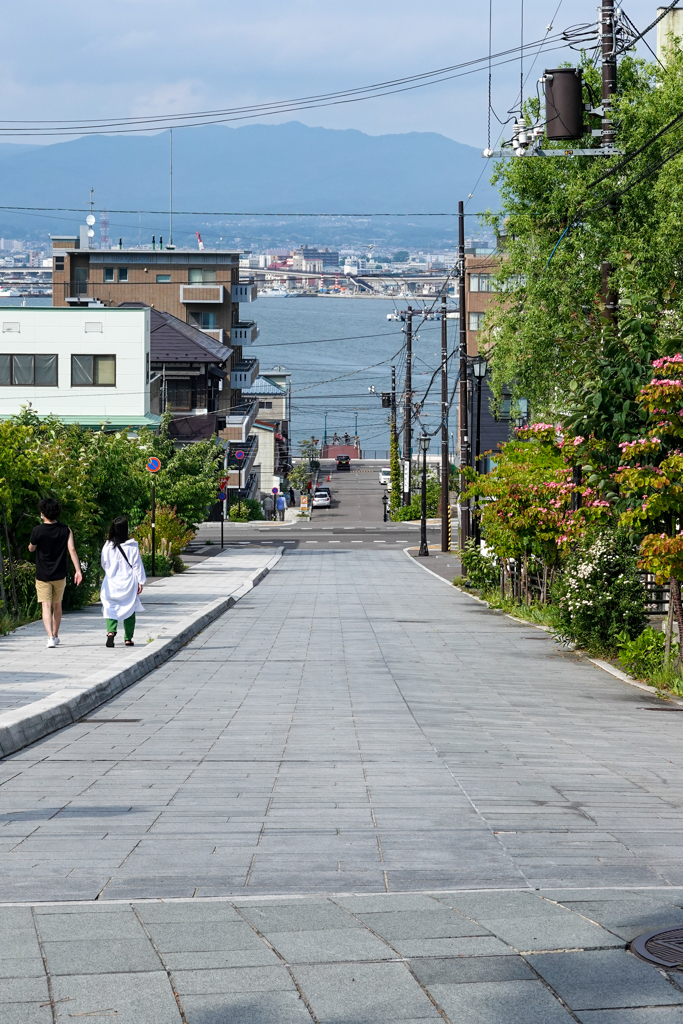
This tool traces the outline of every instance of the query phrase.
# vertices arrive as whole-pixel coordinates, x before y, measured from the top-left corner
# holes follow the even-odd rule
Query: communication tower
[[[100,214],[100,247],[104,250],[112,248],[109,235],[109,219],[105,208]]]

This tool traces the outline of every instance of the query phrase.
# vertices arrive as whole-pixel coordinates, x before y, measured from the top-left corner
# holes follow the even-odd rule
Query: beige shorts
[[[66,579],[51,581],[35,581],[38,603],[49,601],[56,605],[62,602],[66,584]]]

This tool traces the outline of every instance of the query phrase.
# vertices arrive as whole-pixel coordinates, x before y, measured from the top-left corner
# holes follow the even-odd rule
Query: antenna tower
[[[100,246],[103,251],[111,248],[111,244],[109,234],[109,220],[107,212],[105,207],[100,214]]]

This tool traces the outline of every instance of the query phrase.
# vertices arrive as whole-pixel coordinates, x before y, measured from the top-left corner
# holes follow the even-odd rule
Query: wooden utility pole
[[[464,202],[459,201],[459,236],[458,259],[459,283],[459,417],[460,461],[461,470],[470,465],[470,446],[468,432],[468,387],[467,364],[467,321],[465,267],[465,235]],[[463,551],[469,536],[469,501],[460,499],[460,546]],[[465,476],[461,472],[460,479],[461,491],[466,487]]]
[[[410,479],[412,436],[412,307],[408,305],[406,317],[406,364],[405,379],[404,414],[403,475],[403,505],[409,505],[411,501]]]
[[[447,289],[442,295],[441,318],[441,473],[441,552],[448,552],[450,548],[450,500],[449,489],[450,467],[448,445],[448,383],[447,320]]]

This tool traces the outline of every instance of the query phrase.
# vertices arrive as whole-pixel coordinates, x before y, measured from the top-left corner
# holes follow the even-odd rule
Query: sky
[[[260,0],[256,5],[233,0],[63,0],[26,0],[3,8],[3,58],[0,68],[3,126],[15,121],[165,114],[265,102],[366,85],[458,63],[488,54],[489,3],[485,0],[435,0],[419,5],[412,0],[351,0],[335,5],[288,0]],[[431,130],[481,149],[487,144],[488,79],[486,70],[429,87],[363,102],[256,119],[265,123],[296,119],[308,125],[342,129],[355,128],[373,135]],[[596,19],[596,0],[523,0],[525,40],[542,39],[551,21],[555,31]],[[519,42],[521,0],[492,0],[492,52],[508,49]],[[493,71],[492,106],[503,121],[518,96],[520,68],[518,59]],[[526,89],[533,94],[538,75],[568,55],[566,51],[525,59]],[[656,18],[657,2],[630,0],[623,8],[640,30]],[[19,138],[3,133],[3,141],[50,142],[58,139]],[[655,48],[655,30],[647,39]]]

